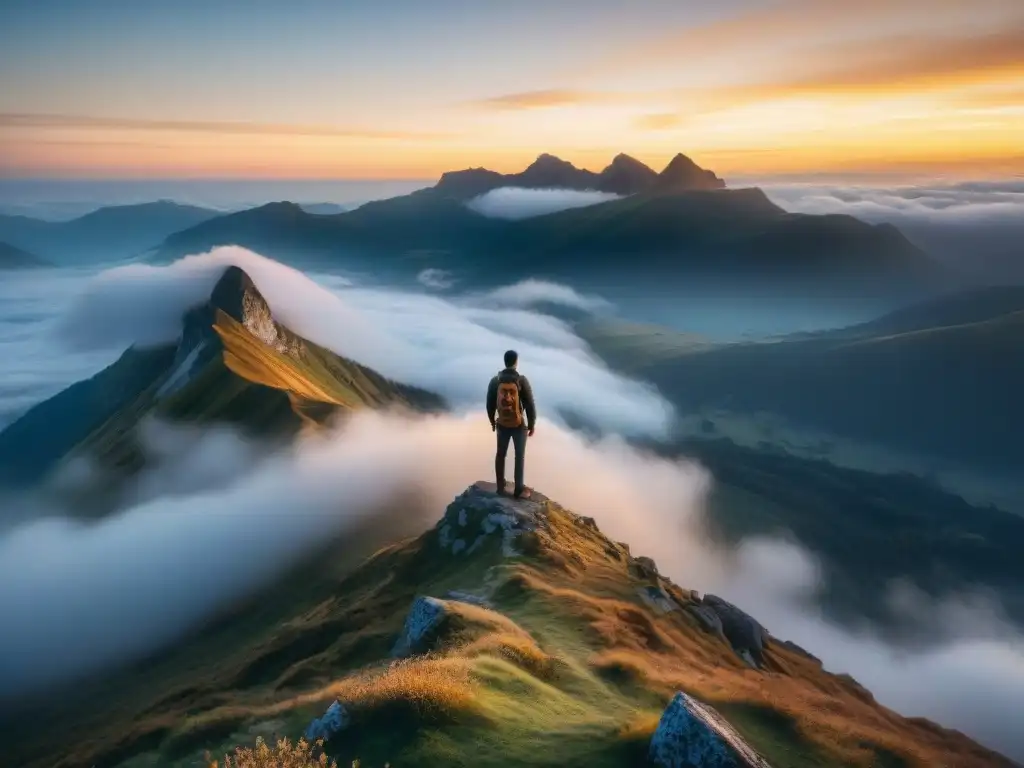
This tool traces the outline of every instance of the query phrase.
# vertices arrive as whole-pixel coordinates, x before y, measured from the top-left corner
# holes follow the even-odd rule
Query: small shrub
[[[322,739],[312,744],[301,738],[294,746],[287,738],[278,740],[276,746],[272,748],[265,743],[262,737],[258,737],[254,748],[236,748],[234,756],[224,755],[223,768],[337,768],[337,763],[329,760],[322,752]],[[209,768],[222,768],[220,761],[212,760],[208,756]]]

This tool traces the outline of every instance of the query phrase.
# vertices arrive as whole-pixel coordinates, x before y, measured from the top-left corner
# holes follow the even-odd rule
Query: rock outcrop
[[[330,741],[335,734],[347,728],[351,721],[350,715],[344,706],[336,699],[328,708],[322,716],[311,721],[304,734],[306,741],[311,743],[321,739],[325,742]]]
[[[763,663],[763,651],[770,638],[768,631],[758,622],[739,608],[719,597],[708,594],[703,598],[702,605],[712,610],[720,620],[723,633],[736,652],[753,667],[761,667]]]
[[[448,616],[447,608],[445,602],[429,596],[421,596],[415,600],[408,614],[402,630],[392,650],[392,656],[401,657],[424,652],[430,647],[441,631]]]
[[[474,553],[489,542],[500,539],[502,552],[507,558],[518,554],[516,543],[523,537],[545,525],[544,512],[547,498],[535,492],[529,499],[514,499],[497,495],[495,485],[491,483],[477,482],[452,502],[437,527],[437,541],[440,547],[456,555]]]
[[[679,691],[668,705],[651,740],[649,754],[651,762],[659,768],[771,768],[715,710]]]

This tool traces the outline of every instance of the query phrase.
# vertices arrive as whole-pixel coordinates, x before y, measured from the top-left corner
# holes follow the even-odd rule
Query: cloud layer
[[[574,208],[584,207],[620,198],[617,194],[594,191],[581,191],[562,189],[530,189],[511,187],[505,187],[492,190],[469,201],[466,206],[487,217],[515,220],[543,215]]]
[[[47,307],[52,314],[70,304],[57,333],[88,355],[136,341],[173,339],[182,307],[204,299],[222,268],[235,263],[250,272],[279,318],[298,332],[393,376],[439,390],[459,407],[454,415],[409,420],[365,413],[329,435],[308,438],[284,453],[256,460],[256,447],[228,432],[190,433],[153,424],[143,435],[159,459],[116,514],[88,527],[26,499],[10,518],[24,521],[0,536],[0,616],[0,692],[9,695],[143,654],[183,633],[334,537],[341,537],[353,562],[379,541],[427,528],[465,485],[491,476],[494,438],[483,419],[481,390],[508,345],[518,348],[537,392],[543,420],[528,449],[527,481],[570,508],[596,518],[603,532],[656,559],[661,570],[685,586],[721,594],[747,609],[779,637],[796,641],[824,659],[829,669],[849,672],[874,691],[879,700],[910,715],[928,715],[1024,759],[1017,714],[1024,708],[1024,657],[1019,638],[992,606],[966,600],[935,605],[897,584],[889,597],[899,608],[937,621],[935,649],[910,651],[892,647],[868,630],[853,632],[832,626],[807,607],[807,598],[820,587],[821,571],[811,555],[783,541],[747,540],[736,552],[719,552],[700,537],[693,526],[711,479],[697,464],[645,456],[613,434],[593,443],[546,417],[555,407],[571,408],[583,383],[598,381],[612,404],[602,422],[609,431],[656,434],[668,421],[663,402],[646,388],[613,375],[597,363],[565,323],[527,309],[535,300],[574,302],[574,294],[532,284],[506,289],[504,306],[471,297],[452,302],[428,295],[354,286],[337,275],[306,276],[240,249],[222,249],[166,267],[125,267],[102,275],[72,302],[65,291]],[[62,355],[47,324],[39,320],[25,342],[39,344],[39,357]],[[423,506],[408,507],[409,491]]]
[[[508,288],[486,303],[471,299],[458,302],[419,293],[355,287],[333,275],[306,275],[241,248],[220,248],[202,256],[187,257],[167,267],[134,264],[102,273],[77,297],[59,325],[59,337],[77,349],[122,348],[133,343],[152,344],[176,339],[183,310],[205,300],[223,269],[237,264],[251,274],[278,319],[303,337],[378,370],[388,377],[437,391],[455,404],[482,407],[486,383],[502,366],[503,351],[514,347],[520,354],[521,368],[538,390],[538,407],[546,418],[578,412],[579,381],[588,381],[602,393],[606,406],[598,416],[600,426],[627,434],[664,434],[670,425],[672,409],[650,386],[612,374],[562,320],[519,308],[539,300],[589,308],[600,301],[548,283],[530,282]]]
[[[991,283],[1024,281],[1024,181],[974,182],[949,185],[886,187],[826,185],[769,185],[764,188],[769,197],[789,210],[813,214],[848,214],[872,223],[890,223],[896,225],[910,240],[930,254],[960,271],[965,277]]]
[[[873,222],[919,221],[932,223],[974,225],[1020,221],[1024,218],[1024,182],[967,183],[944,186],[865,187],[828,185],[801,185],[797,186],[771,185],[764,187],[767,195],[787,209],[812,214],[846,213]]]

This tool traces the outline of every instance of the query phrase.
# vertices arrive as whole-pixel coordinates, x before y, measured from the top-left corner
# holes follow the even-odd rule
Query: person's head
[[[518,353],[514,350],[507,350],[504,355],[504,363],[507,368],[514,368],[517,366],[518,358]]]

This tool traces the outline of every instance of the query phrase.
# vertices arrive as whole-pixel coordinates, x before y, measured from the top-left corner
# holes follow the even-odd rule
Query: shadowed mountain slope
[[[130,348],[118,361],[89,380],[78,383],[34,407],[0,433],[0,478],[19,485],[38,480],[71,454],[84,454],[110,468],[134,472],[144,461],[137,430],[143,419],[154,417],[180,423],[231,423],[251,434],[268,437],[285,437],[353,409],[398,407],[419,410],[442,409],[443,401],[431,393],[385,379],[373,370],[339,356],[300,337],[276,321],[252,280],[240,268],[230,267],[220,278],[206,303],[185,313],[178,343],[148,348]]]
[[[22,216],[0,216],[0,240],[39,255],[46,260],[61,264],[71,264],[99,260],[111,261],[138,255],[157,246],[169,235],[221,215],[219,211],[164,201],[143,204],[105,207],[70,221],[53,222]]]
[[[901,310],[869,323],[835,331],[798,335],[762,342],[715,345],[698,344],[680,334],[673,350],[672,332],[653,328],[620,334],[612,324],[582,326],[581,331],[609,363],[650,380],[685,413],[720,410],[735,413],[773,412],[803,426],[935,457],[952,459],[989,467],[1024,466],[1024,444],[1017,437],[1024,428],[1024,410],[1018,406],[1024,386],[1024,289],[1008,286],[953,295]]]
[[[698,276],[739,280],[765,279],[827,281],[859,291],[884,291],[892,284],[919,286],[935,279],[938,267],[891,225],[871,225],[849,216],[790,214],[770,201],[760,189],[726,189],[718,178],[680,154],[660,175],[622,154],[601,174],[583,171],[553,156],[543,155],[521,174],[501,175],[481,168],[444,174],[436,186],[331,216],[312,215],[292,203],[277,203],[222,217],[168,237],[156,256],[163,261],[225,245],[241,245],[285,261],[316,259],[347,267],[412,277],[425,268],[448,269],[474,285],[493,284],[527,277],[672,280]],[[489,218],[468,208],[466,202],[491,189],[508,186],[607,190],[621,185],[627,196],[597,204],[519,220]]]
[[[7,269],[21,269],[51,266],[41,259],[34,255],[22,249],[5,242],[0,242],[0,270]]]

